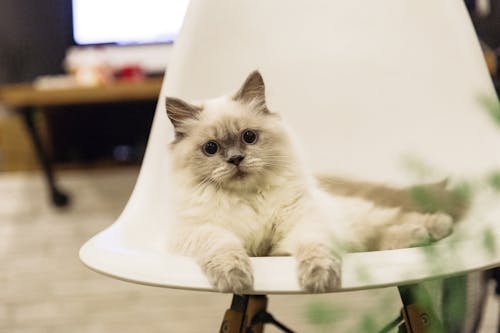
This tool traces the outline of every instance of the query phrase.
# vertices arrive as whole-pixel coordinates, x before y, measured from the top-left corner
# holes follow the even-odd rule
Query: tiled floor
[[[43,179],[39,173],[0,174],[0,332],[12,333],[69,332],[197,332],[217,332],[222,316],[230,301],[230,295],[173,290],[137,285],[116,280],[100,275],[84,267],[78,260],[78,248],[90,237],[112,223],[121,211],[134,185],[138,169],[119,169],[103,171],[79,172],[73,171],[60,174],[61,185],[72,194],[73,202],[69,209],[57,210],[48,206]],[[397,291],[392,288],[372,291],[313,296],[270,296],[270,309],[275,316],[299,332],[362,332],[362,328],[374,321],[377,328],[397,315],[399,305]],[[488,309],[490,319],[481,332],[493,332],[496,309],[494,302]],[[327,316],[317,316],[322,311],[314,311],[316,320],[328,321],[328,325],[320,326],[310,323],[314,320],[311,312],[313,308],[327,309]],[[270,326],[265,332],[279,332]]]

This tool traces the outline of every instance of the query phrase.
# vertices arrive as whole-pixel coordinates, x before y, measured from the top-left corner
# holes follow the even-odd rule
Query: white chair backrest
[[[118,222],[127,241],[154,247],[163,247],[169,222],[173,220],[168,200],[169,182],[167,170],[168,154],[167,146],[173,137],[173,129],[165,114],[165,95],[192,100],[200,100],[235,91],[252,70],[259,69],[264,76],[269,108],[281,114],[297,133],[309,163],[315,171],[342,174],[364,179],[397,183],[407,183],[409,172],[402,165],[402,158],[414,156],[431,165],[444,174],[461,177],[472,176],[500,166],[500,128],[496,127],[477,99],[486,96],[495,96],[478,43],[467,13],[461,0],[345,0],[275,0],[263,1],[241,0],[193,0],[169,65],[140,176],[132,197]]]

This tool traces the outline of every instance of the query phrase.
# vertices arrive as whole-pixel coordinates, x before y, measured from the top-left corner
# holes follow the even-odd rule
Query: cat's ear
[[[202,109],[201,107],[195,106],[188,103],[180,99],[171,97],[166,97],[166,107],[167,115],[170,120],[174,126],[176,130],[185,120],[190,119],[198,119],[198,116]]]
[[[242,86],[235,95],[232,99],[246,103],[255,103],[255,106],[260,108],[263,111],[268,112],[265,102],[265,85],[262,77],[258,70],[256,70],[249,74],[249,75]]]

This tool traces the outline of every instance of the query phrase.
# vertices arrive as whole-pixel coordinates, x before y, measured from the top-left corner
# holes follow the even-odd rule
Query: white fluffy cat
[[[292,255],[297,259],[298,281],[303,289],[313,292],[331,291],[340,285],[342,250],[359,251],[402,248],[443,238],[452,231],[452,218],[444,214],[426,214],[379,206],[368,200],[331,194],[324,191],[302,161],[290,130],[277,114],[269,111],[265,102],[265,87],[261,75],[256,71],[251,73],[237,93],[193,105],[176,98],[167,97],[167,114],[175,129],[175,139],[170,146],[172,159],[173,185],[179,223],[172,246],[178,253],[194,257],[217,290],[239,293],[253,289],[253,277],[249,256],[271,256]]]

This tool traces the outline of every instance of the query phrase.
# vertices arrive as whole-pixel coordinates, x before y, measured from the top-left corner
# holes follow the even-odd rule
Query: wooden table
[[[52,164],[41,142],[40,135],[34,123],[34,112],[43,111],[54,107],[99,104],[108,104],[121,102],[146,101],[157,100],[161,89],[162,79],[155,78],[137,82],[121,82],[104,86],[88,87],[72,86],[67,88],[49,89],[38,89],[30,83],[8,85],[0,87],[0,102],[22,115],[34,146],[36,153],[46,177],[52,201],[55,206],[60,207],[66,206],[69,202],[69,197],[58,188],[54,178]]]

